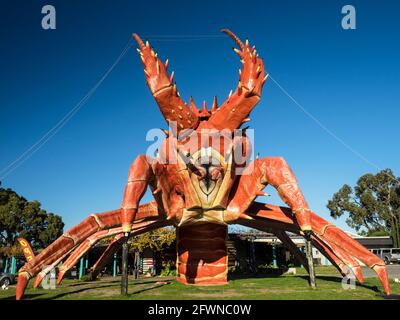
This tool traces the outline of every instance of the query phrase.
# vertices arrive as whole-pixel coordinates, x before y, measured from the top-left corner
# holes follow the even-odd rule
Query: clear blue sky
[[[334,133],[381,168],[389,167],[400,175],[399,126],[400,111],[399,100],[400,67],[399,56],[400,4],[396,1],[250,1],[238,3],[219,1],[135,1],[3,1],[1,5],[0,34],[1,43],[0,60],[0,170],[7,165],[34,143],[66,114],[98,80],[121,52],[133,31],[143,35],[218,35],[221,28],[228,27],[244,39],[248,37],[257,48],[271,74],[299,102]],[[146,130],[166,126],[145,84],[141,63],[136,51],[132,48],[84,107],[60,132],[28,160],[3,180],[3,187],[10,187],[30,200],[38,199],[45,209],[61,215],[68,228],[78,223],[91,213],[119,208],[129,165],[138,154],[144,153],[149,143],[145,141]],[[252,114],[251,126],[255,129],[255,149],[263,156],[283,156],[293,168],[312,210],[331,221],[325,204],[344,183],[354,184],[360,175],[378,171],[345,148],[308,117],[269,80],[265,85],[262,100]],[[189,41],[151,41],[161,57],[168,58],[182,96],[187,100],[191,94],[199,103],[205,98],[210,105],[214,94],[222,101],[237,83],[240,63],[232,50],[233,42],[228,38],[216,37]],[[57,30],[47,32],[41,28],[41,7],[46,4],[55,5],[57,12]],[[357,30],[341,29],[341,6],[352,3],[357,9]],[[271,188],[265,190],[273,195],[268,202],[281,204]],[[334,222],[348,231],[345,218]],[[148,193],[143,201],[151,199]]]

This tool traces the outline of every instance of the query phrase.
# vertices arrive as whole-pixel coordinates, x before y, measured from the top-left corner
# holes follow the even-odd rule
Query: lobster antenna
[[[242,49],[244,48],[244,44],[243,43],[233,32],[226,28],[225,28],[220,31],[226,34],[232,38],[238,46]]]

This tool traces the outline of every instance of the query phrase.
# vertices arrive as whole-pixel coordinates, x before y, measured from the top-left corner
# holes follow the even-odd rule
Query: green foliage
[[[336,219],[344,214],[348,214],[347,224],[361,234],[370,236],[375,235],[391,235],[393,239],[395,247],[400,247],[400,180],[394,176],[390,169],[385,169],[375,175],[371,174],[366,174],[359,178],[357,185],[353,188],[346,184],[333,195],[332,199],[328,202],[327,206],[330,211],[331,216]]]
[[[91,273],[89,273],[84,275],[79,279],[79,281],[86,282],[97,280],[95,278],[94,280]]]
[[[257,266],[257,272],[262,273],[269,273],[271,270],[276,269],[274,266],[272,262],[271,263],[261,264]]]
[[[150,248],[155,251],[160,251],[164,248],[169,246],[175,241],[176,237],[175,229],[171,228],[160,228],[162,229],[157,229],[153,231],[142,234],[133,238],[129,240],[130,249],[137,250],[142,253],[145,248]]]
[[[160,276],[176,276],[176,269],[169,263],[167,263],[161,271]]]
[[[369,231],[368,231],[363,230],[359,232],[360,235],[365,236],[375,237],[382,236],[390,236],[390,233],[387,231],[378,230],[374,231],[373,230]]]
[[[114,240],[115,236],[116,235],[111,235],[113,236],[109,236],[99,240],[97,243],[97,245],[107,245]]]
[[[60,216],[47,212],[41,208],[40,202],[36,201],[28,201],[13,190],[0,187],[0,243],[1,253],[7,255],[13,255],[19,251],[16,241],[17,237],[24,237],[29,241],[33,249],[36,250],[47,246],[62,234],[64,224]]]

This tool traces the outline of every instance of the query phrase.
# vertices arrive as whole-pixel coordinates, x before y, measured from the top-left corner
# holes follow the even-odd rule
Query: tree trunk
[[[394,247],[399,248],[400,246],[400,227],[399,222],[396,216],[394,216],[393,219],[393,228],[392,233],[394,245]]]

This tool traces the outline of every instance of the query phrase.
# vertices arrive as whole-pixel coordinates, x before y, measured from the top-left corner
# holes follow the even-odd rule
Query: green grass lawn
[[[59,299],[76,300],[99,299],[172,299],[176,300],[187,299],[247,299],[251,300],[258,299],[269,299],[273,300],[280,299],[300,300],[309,299],[346,299],[384,299],[379,281],[375,278],[366,279],[363,285],[357,284],[355,290],[346,290],[342,288],[340,276],[330,267],[317,268],[317,289],[309,289],[306,273],[301,269],[297,269],[298,274],[272,277],[263,276],[247,278],[244,276],[231,279],[229,284],[221,286],[191,286],[180,284],[171,277],[130,280],[129,287],[129,296],[120,296],[120,278],[105,277],[93,282],[88,282],[76,280],[64,280],[62,284],[53,290],[35,289],[30,285],[26,291],[25,299]],[[0,299],[14,299],[15,285],[6,290],[0,290]],[[392,299],[400,299],[400,284],[391,281]]]

